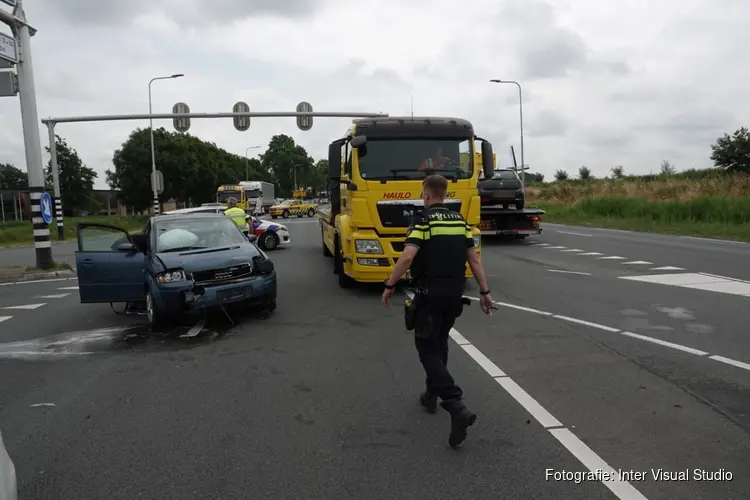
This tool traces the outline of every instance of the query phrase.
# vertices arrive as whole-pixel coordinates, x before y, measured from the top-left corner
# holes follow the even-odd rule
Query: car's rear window
[[[172,220],[162,220],[155,223],[156,240],[156,252],[163,252],[178,249],[209,248],[246,243],[247,240],[236,224],[231,219],[222,217],[202,217],[190,218],[186,217]]]
[[[514,171],[510,170],[496,170],[493,179],[510,180],[518,180],[518,176]]]

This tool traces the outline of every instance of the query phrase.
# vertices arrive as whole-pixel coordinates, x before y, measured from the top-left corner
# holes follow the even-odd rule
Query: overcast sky
[[[518,92],[515,86],[489,83],[491,78],[517,80],[523,85],[526,164],[550,178],[558,167],[573,173],[584,164],[600,177],[620,163],[628,173],[657,172],[663,159],[680,169],[709,167],[710,145],[722,134],[748,124],[750,67],[746,58],[750,34],[750,3],[746,0],[630,0],[619,2],[600,0],[472,0],[380,0],[369,2],[345,0],[24,0],[28,20],[39,30],[32,43],[39,117],[105,114],[148,113],[148,81],[155,76],[184,72],[184,78],[153,83],[154,112],[170,112],[173,104],[183,100],[196,112],[230,112],[235,101],[246,101],[254,111],[292,111],[300,100],[310,101],[316,111],[386,112],[393,116],[410,114],[410,95],[417,115],[448,115],[471,119],[478,134],[492,141],[502,166],[510,163],[509,146],[513,144],[520,159]],[[266,145],[273,134],[290,134],[317,159],[325,157],[328,143],[346,131],[348,119],[317,119],[311,132],[298,131],[293,119],[253,119],[250,131],[238,132],[228,119],[194,120],[189,132],[242,156],[247,146]],[[105,188],[104,171],[111,166],[112,155],[136,126],[147,127],[147,122],[59,124],[57,130],[79,153],[86,164],[99,172],[98,188]],[[0,159],[26,170],[18,98],[0,98]]]

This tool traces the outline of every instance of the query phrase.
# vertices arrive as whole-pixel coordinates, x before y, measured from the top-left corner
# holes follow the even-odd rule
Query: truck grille
[[[377,207],[378,215],[380,219],[382,226],[386,228],[404,228],[408,227],[409,223],[416,212],[424,209],[424,206],[411,203],[395,202],[378,202]],[[460,200],[446,200],[446,206],[451,209],[456,211],[460,211],[462,205]]]
[[[196,283],[215,281],[224,281],[234,279],[248,275],[252,272],[251,266],[248,264],[242,264],[218,269],[193,272],[193,278]]]

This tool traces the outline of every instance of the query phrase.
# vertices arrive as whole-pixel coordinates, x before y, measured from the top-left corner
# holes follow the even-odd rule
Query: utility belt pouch
[[[468,297],[462,296],[461,299],[460,307],[458,309],[457,318],[461,316],[463,312],[464,307],[466,307],[470,306],[471,302],[471,301]]]
[[[411,331],[415,329],[416,319],[416,315],[418,304],[420,300],[420,294],[415,294],[413,299],[407,299],[404,304],[404,314],[405,326],[407,331]]]

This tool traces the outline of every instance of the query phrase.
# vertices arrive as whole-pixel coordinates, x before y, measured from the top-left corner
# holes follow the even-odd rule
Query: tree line
[[[312,188],[313,192],[325,191],[327,186],[327,160],[314,160],[292,137],[281,134],[272,137],[265,152],[249,160],[189,134],[169,131],[159,127],[154,133],[157,168],[163,172],[165,186],[162,199],[172,198],[195,205],[215,200],[217,186],[247,180],[258,180],[275,183],[277,196],[290,197],[295,185],[295,174],[298,186]],[[150,181],[151,169],[151,155],[149,129],[136,128],[113,155],[112,168],[105,173],[107,183],[125,205],[140,211],[148,209],[153,201]],[[94,211],[102,208],[104,201],[94,194],[93,187],[98,174],[84,163],[76,151],[64,138],[57,136],[56,143],[61,194],[66,215],[75,215],[83,211]],[[688,177],[699,177],[716,170],[731,173],[744,173],[750,175],[750,131],[743,126],[732,134],[724,134],[711,147],[711,158],[715,170],[700,170],[680,172]],[[0,162],[0,190],[28,190],[27,173],[10,164]],[[662,161],[660,175],[675,175],[676,169],[670,162]],[[544,182],[543,174],[527,172],[525,177],[528,184]],[[611,168],[611,179],[627,178],[623,165]],[[585,180],[594,178],[588,166],[581,166],[578,172],[579,179]],[[52,175],[49,161],[44,172],[47,189],[52,192]],[[555,173],[555,180],[562,181],[570,177],[564,169]]]

